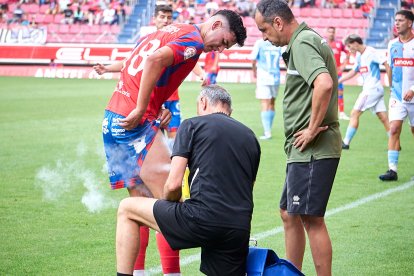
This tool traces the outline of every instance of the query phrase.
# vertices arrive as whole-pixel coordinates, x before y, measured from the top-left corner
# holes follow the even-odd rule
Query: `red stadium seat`
[[[332,11],[332,17],[339,18],[343,17],[342,16],[342,9],[338,8],[333,8]]]
[[[39,11],[39,6],[36,4],[28,4],[30,5],[25,5],[26,7],[25,12],[33,14],[37,14]]]
[[[72,24],[71,26],[70,24],[69,33],[73,34],[77,34],[80,33],[81,29],[81,26],[78,24]]]
[[[311,12],[310,16],[316,18],[320,18],[322,13],[321,14],[321,9],[313,8],[312,10],[311,8]]]
[[[59,31],[59,26],[58,24],[54,24],[52,23],[48,25],[47,28],[47,32],[50,33],[58,33]]]
[[[49,14],[45,15],[45,16],[43,20],[43,24],[49,24],[53,22],[54,22],[54,16],[50,14]]]
[[[247,17],[243,17],[243,22],[245,26],[245,27],[256,26],[255,20],[251,17],[249,16],[245,16]]]
[[[53,22],[57,24],[60,24],[62,21],[64,17],[64,15],[62,14],[56,14],[54,17],[54,18]]]
[[[328,8],[324,8],[322,9],[321,10],[321,17],[328,18],[332,17],[332,9]]]
[[[346,8],[342,10],[342,14],[343,18],[351,18],[355,17],[353,15],[353,10],[349,8]]]
[[[295,17],[299,17],[300,15],[300,8],[298,7],[292,7],[291,9],[293,13],[295,16]]]
[[[59,34],[68,34],[69,32],[69,25],[63,24],[61,26],[60,24],[59,30]]]
[[[312,9],[310,8],[301,8],[300,11],[300,16],[303,17],[310,17],[312,13]]]
[[[353,17],[356,18],[363,18],[363,13],[361,9],[354,9],[353,12]]]

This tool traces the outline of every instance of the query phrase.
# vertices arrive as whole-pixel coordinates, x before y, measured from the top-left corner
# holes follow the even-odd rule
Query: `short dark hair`
[[[256,8],[256,12],[257,10],[263,17],[265,22],[269,23],[273,22],[274,18],[277,16],[283,19],[284,22],[291,23],[294,18],[293,12],[292,11],[285,0],[262,0],[257,4]]]
[[[361,45],[363,44],[363,40],[362,39],[359,35],[356,34],[352,34],[350,35],[346,38],[344,42],[345,44],[345,45],[356,42]]]
[[[235,35],[237,44],[241,47],[244,45],[244,42],[247,36],[246,33],[246,28],[244,27],[242,19],[240,15],[235,12],[231,10],[225,10],[227,9],[223,10],[220,10],[216,12],[213,16],[218,15],[220,15],[226,18],[228,22],[230,29]]]
[[[414,22],[414,16],[413,12],[412,12],[409,10],[401,10],[395,13],[397,14],[394,15],[402,15],[407,19],[413,22]]]
[[[170,13],[174,12],[173,11],[171,6],[167,5],[156,5],[154,13],[155,18],[157,16],[159,12]]]

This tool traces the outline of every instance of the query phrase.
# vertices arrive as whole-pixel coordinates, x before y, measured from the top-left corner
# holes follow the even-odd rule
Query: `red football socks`
[[[168,243],[164,237],[161,233],[157,232],[156,235],[156,239],[158,248],[160,255],[163,274],[178,273],[180,273],[179,254],[179,250],[172,250]]]

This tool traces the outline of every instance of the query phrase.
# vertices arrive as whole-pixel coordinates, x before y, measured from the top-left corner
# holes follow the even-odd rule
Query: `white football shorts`
[[[403,103],[396,99],[392,97],[391,97],[389,101],[389,121],[400,120],[402,121],[406,118],[408,118],[409,123],[411,127],[414,127],[414,104],[412,103]]]
[[[256,90],[256,98],[259,99],[269,99],[276,98],[278,94],[279,86],[280,85],[257,85]]]
[[[358,97],[353,108],[354,109],[362,112],[367,110],[370,109],[374,114],[380,112],[386,112],[386,107],[383,94],[369,94],[362,92]]]

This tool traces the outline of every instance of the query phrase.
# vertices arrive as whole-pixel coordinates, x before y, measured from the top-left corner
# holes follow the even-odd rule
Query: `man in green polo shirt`
[[[337,89],[338,83],[335,62],[332,51],[326,41],[304,23],[300,24],[296,21],[292,12],[284,0],[262,0],[257,5],[255,16],[256,23],[264,38],[276,46],[287,46],[286,52],[282,55],[287,66],[286,85],[283,102],[285,137],[286,135],[285,150],[287,157],[286,179],[280,203],[281,215],[284,224],[286,252],[288,258],[301,270],[306,241],[305,230],[308,237],[317,275],[331,275],[332,257],[332,248],[330,238],[324,220],[324,215],[336,173],[341,153],[341,138],[338,121],[337,102]]]

